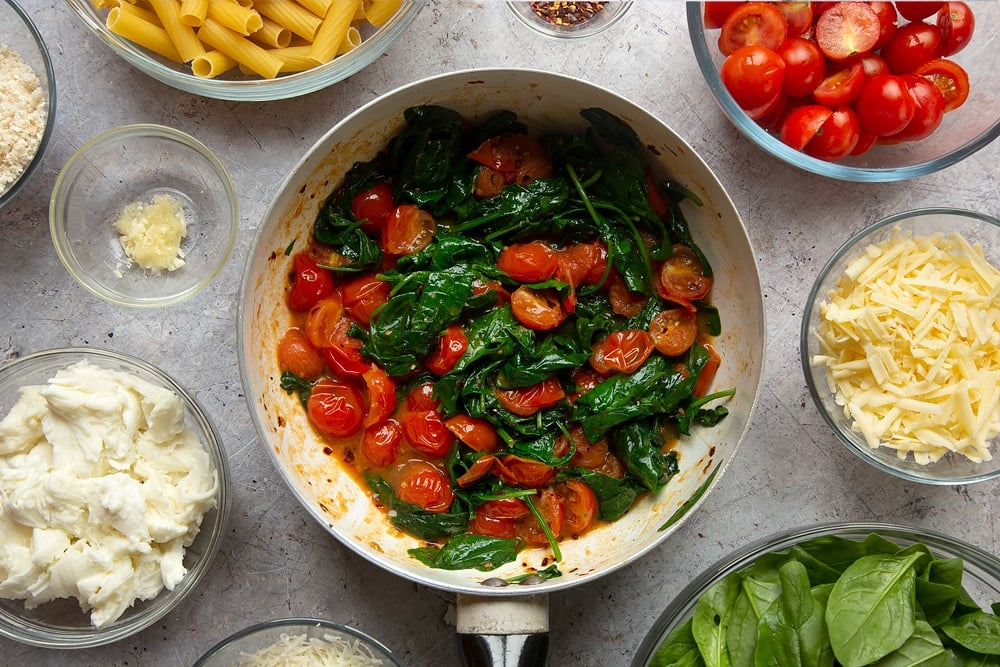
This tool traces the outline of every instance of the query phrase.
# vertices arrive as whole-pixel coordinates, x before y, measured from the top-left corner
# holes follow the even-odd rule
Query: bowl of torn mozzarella
[[[349,626],[321,619],[305,618],[287,618],[273,620],[250,626],[224,639],[209,650],[195,663],[194,667],[270,667],[278,665],[336,665],[340,667],[403,667],[388,648],[370,636]]]
[[[849,449],[876,468],[907,480],[931,484],[954,485],[994,479],[1000,470],[1000,220],[974,212],[939,207],[894,214],[859,232],[844,244],[823,267],[809,295],[801,330],[801,358],[809,390],[822,417]]]
[[[228,470],[221,440],[207,415],[192,396],[162,371],[136,358],[110,351],[68,348],[44,351],[14,360],[0,369],[0,636],[35,646],[64,649],[93,647],[124,639],[154,623],[179,605],[203,580],[219,547],[228,513]]]

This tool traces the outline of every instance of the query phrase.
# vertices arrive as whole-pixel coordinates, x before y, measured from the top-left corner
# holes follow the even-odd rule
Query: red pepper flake
[[[589,20],[605,8],[606,2],[530,2],[531,10],[542,19],[551,24],[559,26],[569,26],[578,25]]]

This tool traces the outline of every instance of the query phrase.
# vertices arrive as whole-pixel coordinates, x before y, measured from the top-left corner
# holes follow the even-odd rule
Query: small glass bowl
[[[84,144],[69,158],[58,177],[50,201],[50,230],[57,254],[70,274],[84,287],[101,298],[120,305],[143,308],[161,307],[188,299],[211,282],[222,269],[234,248],[239,222],[237,196],[224,166],[204,144],[177,129],[156,125],[127,125],[104,132]],[[182,202],[187,222],[187,234],[181,245],[185,265],[173,270],[148,270],[131,261],[123,249],[115,224],[123,208],[131,202],[146,202],[162,192]]]
[[[106,369],[126,372],[176,393],[185,404],[185,424],[195,432],[209,454],[218,477],[218,488],[215,507],[204,514],[197,537],[185,550],[183,562],[187,572],[173,590],[164,590],[152,600],[135,602],[120,618],[100,628],[92,626],[89,614],[83,612],[75,599],[55,600],[32,609],[26,609],[21,601],[0,599],[0,636],[25,644],[50,649],[79,649],[100,646],[124,639],[152,625],[172,611],[198,587],[207,574],[222,541],[229,512],[229,467],[221,439],[207,414],[195,398],[161,370],[146,362],[126,354],[89,348],[63,348],[48,350],[25,356],[0,367],[0,417],[6,415],[18,399],[20,388],[29,385],[43,385],[59,371],[72,364],[84,360]]]
[[[532,8],[532,2],[524,1],[518,1],[506,2],[507,6],[517,19],[526,26],[538,33],[547,37],[559,39],[575,39],[593,36],[602,33],[618,22],[628,11],[633,3],[626,0],[611,0],[604,2],[604,7],[587,20],[575,24],[559,25],[551,22],[538,15]],[[568,4],[566,3],[539,3],[543,4]]]
[[[0,208],[10,201],[27,181],[41,161],[51,136],[56,114],[56,90],[55,77],[48,50],[40,34],[27,13],[13,0],[1,0],[0,5],[0,46],[5,45],[20,57],[33,71],[38,78],[42,95],[45,101],[46,113],[43,129],[33,156],[16,178],[5,186],[0,182]]]
[[[890,238],[896,231],[915,237],[956,232],[972,244],[981,243],[986,259],[995,267],[1000,268],[1000,220],[974,212],[943,208],[927,208],[892,215],[860,231],[843,244],[821,269],[807,299],[800,330],[800,357],[808,389],[819,412],[841,442],[862,459],[880,470],[910,481],[939,485],[957,485],[994,479],[1000,476],[1000,436],[990,441],[993,460],[976,463],[959,454],[949,453],[935,462],[924,464],[917,463],[912,455],[900,460],[894,450],[887,447],[871,448],[861,433],[853,428],[854,421],[845,414],[844,407],[837,404],[826,375],[826,366],[811,363],[816,355],[821,354],[820,343],[816,332],[820,322],[820,307],[843,274],[846,265],[861,255],[868,246]]]
[[[673,631],[693,615],[695,606],[700,596],[729,574],[742,570],[769,553],[786,550],[810,539],[832,536],[861,541],[871,533],[876,533],[903,547],[919,543],[926,545],[934,555],[940,558],[960,558],[964,565],[963,584],[976,602],[988,609],[991,603],[1000,601],[1000,559],[982,549],[941,533],[926,529],[890,524],[862,523],[832,523],[788,530],[757,541],[723,558],[704,571],[667,605],[643,640],[632,662],[632,667],[649,667],[659,646]]]
[[[721,80],[720,69],[724,59],[717,45],[719,30],[704,29],[703,3],[689,2],[687,6],[687,21],[690,38],[701,73],[722,111],[743,135],[773,157],[806,171],[840,180],[859,182],[896,182],[927,175],[953,165],[989,144],[1000,135],[1000,50],[995,47],[986,31],[1000,22],[1000,2],[973,2],[976,23],[980,32],[972,37],[962,51],[949,57],[967,70],[971,83],[970,97],[959,109],[946,113],[941,125],[933,134],[923,139],[894,145],[877,145],[860,156],[849,157],[837,162],[820,160],[794,149],[763,128],[740,108]]]
[[[192,667],[236,667],[241,664],[240,658],[245,654],[252,654],[273,645],[282,640],[282,636],[295,637],[304,635],[308,639],[322,639],[330,637],[352,643],[365,650],[373,657],[379,659],[384,667],[402,667],[402,663],[398,661],[389,649],[373,638],[351,627],[320,619],[304,618],[290,618],[269,621],[251,626],[233,634],[207,651]]]
[[[369,65],[390,48],[406,32],[428,0],[404,0],[394,15],[379,28],[363,31],[361,45],[325,64],[305,71],[280,75],[273,80],[228,73],[217,78],[205,78],[193,76],[188,65],[181,65],[152,53],[115,34],[106,25],[107,10],[96,10],[90,0],[65,0],[70,7],[93,33],[119,56],[151,77],[180,90],[206,97],[237,101],[265,101],[291,98],[307,94],[327,87],[349,77]]]

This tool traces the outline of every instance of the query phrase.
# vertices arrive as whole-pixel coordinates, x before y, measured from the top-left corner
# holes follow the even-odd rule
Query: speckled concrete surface
[[[750,232],[764,286],[769,330],[765,376],[756,417],[734,463],[701,510],[659,549],[617,573],[551,596],[552,665],[626,665],[662,607],[698,572],[734,548],[779,529],[829,520],[882,520],[938,529],[997,552],[1000,488],[995,482],[958,488],[921,486],[880,475],[836,442],[810,402],[799,365],[798,326],[808,289],[821,264],[850,233],[887,214],[917,206],[952,205],[1000,216],[997,175],[1000,148],[995,144],[943,172],[901,184],[847,184],[800,172],[767,156],[743,139],[721,114],[698,73],[688,39],[682,2],[641,2],[610,32],[577,44],[556,44],[517,26],[499,2],[431,0],[405,37],[371,67],[331,88],[298,99],[268,103],[237,103],[200,98],[165,87],[119,60],[57,0],[22,0],[37,22],[51,50],[57,71],[59,94],[57,124],[45,160],[25,189],[0,212],[0,356],[10,358],[50,347],[90,345],[133,353],[163,367],[202,400],[221,431],[233,471],[233,510],[230,530],[207,582],[176,611],[142,634],[106,647],[69,653],[35,649],[0,639],[0,664],[187,666],[219,639],[253,622],[293,615],[317,615],[374,633],[411,667],[458,664],[452,622],[453,596],[406,582],[349,553],[299,508],[265,456],[250,421],[240,384],[236,355],[238,285],[255,230],[286,173],[327,129],[356,107],[397,86],[436,73],[478,66],[531,67],[559,71],[604,85],[656,113],[698,151],[728,189]],[[54,254],[47,226],[48,199],[59,168],[79,145],[101,130],[133,121],[163,123],[190,132],[212,147],[231,172],[243,210],[237,249],[221,276],[199,296],[164,311],[123,311],[96,299],[72,281]]]

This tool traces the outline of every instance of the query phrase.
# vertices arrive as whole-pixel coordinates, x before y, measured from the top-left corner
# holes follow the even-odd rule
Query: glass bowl
[[[788,550],[809,540],[836,537],[860,542],[874,532],[904,548],[921,542],[938,558],[957,558],[963,560],[964,572],[962,583],[974,601],[988,611],[990,604],[1000,601],[1000,559],[985,551],[944,534],[930,530],[899,525],[878,523],[847,523],[823,524],[784,531],[755,542],[723,558],[704,571],[667,605],[643,640],[632,662],[632,667],[645,667],[657,663],[653,661],[658,649],[665,639],[692,616],[698,599],[714,585],[728,575],[746,568],[772,552]]]
[[[347,53],[339,56],[327,63],[304,71],[280,75],[272,79],[268,79],[240,74],[237,68],[217,78],[205,78],[192,75],[190,66],[176,63],[142,48],[112,32],[106,25],[107,9],[96,10],[90,0],[65,0],[68,4],[91,31],[118,55],[134,66],[155,79],[178,89],[207,97],[237,101],[264,101],[292,98],[322,89],[349,77],[367,66],[388,50],[412,23],[427,0],[403,0],[398,9],[379,29],[369,25],[359,32],[361,43]]]
[[[577,39],[596,35],[608,29],[624,17],[633,3],[626,0],[611,0],[600,3],[536,3],[525,1],[514,1],[505,3],[515,17],[527,27],[544,36],[559,39]],[[600,10],[592,14],[588,19],[574,23],[558,24],[548,20],[534,11],[534,4],[541,5],[604,5]]]
[[[847,181],[868,182],[894,182],[927,175],[953,165],[987,145],[1000,135],[1000,51],[994,47],[987,33],[990,27],[1000,22],[1000,2],[973,3],[978,31],[963,50],[948,58],[960,64],[969,74],[971,85],[970,97],[959,109],[946,113],[939,128],[927,138],[894,145],[876,145],[864,154],[833,162],[816,159],[783,143],[779,137],[766,131],[744,112],[725,88],[720,76],[720,68],[724,59],[717,45],[719,31],[704,28],[703,3],[687,3],[687,18],[689,35],[701,73],[722,111],[743,135],[767,153],[795,167],[824,176]]]
[[[878,469],[910,481],[941,485],[964,484],[996,478],[1000,473],[1000,436],[986,439],[993,452],[993,459],[976,462],[954,452],[949,452],[934,462],[918,463],[912,454],[900,459],[894,450],[886,446],[872,447],[853,419],[838,402],[827,374],[827,365],[824,360],[828,352],[817,334],[821,321],[821,304],[826,301],[852,260],[861,256],[871,244],[890,243],[895,234],[908,235],[915,239],[941,233],[946,237],[954,231],[972,244],[981,244],[985,258],[994,267],[1000,267],[1000,221],[982,214],[954,209],[931,208],[910,211],[892,215],[857,233],[841,246],[820,271],[807,300],[800,331],[801,359],[807,385],[819,412],[840,440],[855,454]],[[921,337],[920,327],[912,325],[915,319],[894,315],[886,317],[888,336],[897,339],[893,356],[896,360],[919,357],[900,345],[911,333]],[[929,360],[914,377],[916,381],[906,381],[918,394],[927,395],[919,385],[923,381],[938,382],[946,378],[959,387],[955,374],[945,372],[933,373],[934,364]],[[989,424],[986,415],[998,415],[996,405],[973,388],[973,405],[984,418],[981,423]],[[956,335],[960,345],[967,335],[957,324],[951,332],[942,331],[942,336]],[[884,278],[893,287],[898,286],[893,273],[885,272]],[[992,335],[995,342],[1000,324],[992,322]],[[911,350],[918,352],[927,346],[913,346]],[[990,309],[997,309],[996,301],[990,301]],[[980,373],[989,364],[979,363]],[[950,389],[944,395],[958,395]],[[921,434],[922,442],[931,439]],[[898,375],[891,380],[899,384]]]
[[[101,298],[119,305],[146,308],[165,306],[187,299],[209,284],[222,269],[234,248],[239,222],[237,196],[224,166],[202,142],[176,129],[157,125],[127,125],[100,134],[81,146],[67,161],[56,181],[50,203],[50,230],[57,254],[70,274],[84,287]],[[187,229],[179,249],[183,257],[183,266],[167,269],[148,261],[133,261],[124,248],[116,223],[128,205],[139,201],[147,205],[165,195],[183,208]]]
[[[304,636],[306,640],[320,640],[344,642],[354,646],[356,652],[364,652],[364,656],[373,658],[370,664],[380,664],[386,667],[403,667],[386,646],[366,634],[348,626],[320,619],[302,618],[289,618],[269,621],[248,627],[223,640],[203,655],[192,667],[237,667],[243,664],[241,657],[270,647],[286,637],[295,638]]]
[[[34,118],[33,131],[28,136],[15,139],[4,137],[0,144],[0,151],[6,154],[0,162],[0,209],[13,198],[40,163],[50,138],[55,119],[56,105],[56,90],[55,77],[47,48],[40,34],[27,13],[13,0],[1,0],[0,5],[0,45],[19,57],[18,67],[28,66],[38,79],[37,93],[28,93],[29,109],[19,109],[17,113],[18,125],[24,126],[28,120]],[[6,132],[7,123],[15,120],[5,112],[0,117],[0,132]],[[15,160],[5,156],[10,147],[17,147],[11,153],[15,155]],[[8,95],[11,88],[4,87],[4,96]]]
[[[152,625],[176,608],[204,579],[221,544],[229,511],[228,485],[229,475],[227,459],[219,436],[208,416],[196,400],[164,372],[140,359],[116,352],[93,349],[65,348],[44,351],[23,357],[0,367],[0,418],[8,414],[17,401],[22,387],[46,385],[59,371],[77,362],[86,361],[103,369],[127,373],[177,394],[184,404],[184,425],[195,433],[205,449],[217,480],[213,507],[202,515],[198,532],[183,553],[183,565],[186,571],[172,590],[164,589],[152,599],[136,602],[115,620],[96,628],[92,623],[90,614],[84,613],[75,598],[56,599],[29,610],[22,601],[0,598],[0,636],[29,645],[52,649],[77,649],[105,645],[128,637]]]

